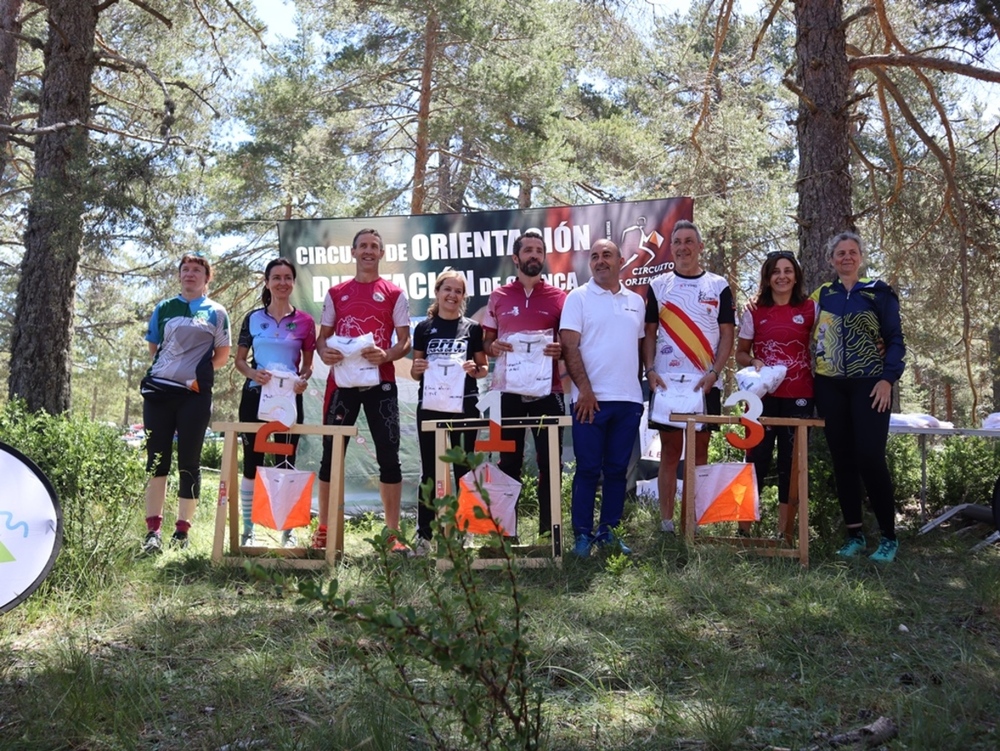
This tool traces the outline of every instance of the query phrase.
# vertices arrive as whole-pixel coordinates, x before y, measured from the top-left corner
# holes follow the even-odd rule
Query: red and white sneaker
[[[397,539],[395,535],[389,535],[387,539],[387,543],[391,552],[403,554],[408,554],[410,550],[409,547]]]
[[[313,536],[310,547],[313,549],[325,549],[327,544],[327,528],[321,525],[317,529]]]

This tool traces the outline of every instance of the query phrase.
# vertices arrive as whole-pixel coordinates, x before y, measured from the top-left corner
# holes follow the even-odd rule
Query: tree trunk
[[[432,8],[428,13],[425,25],[424,44],[424,55],[421,73],[414,161],[414,174],[411,207],[411,214],[422,214],[426,212],[427,184],[427,173],[430,150],[430,108],[432,92],[433,65],[437,51],[437,43],[440,26],[436,11]]]
[[[17,73],[18,41],[11,33],[21,33],[21,26],[19,18],[23,0],[0,0],[0,124],[10,126],[13,100],[13,88]],[[4,176],[5,169],[10,159],[8,152],[9,134],[0,130],[0,181]]]
[[[990,373],[992,384],[992,412],[1000,411],[1000,325],[995,325],[990,330],[989,339]]]
[[[25,234],[25,249],[18,286],[9,383],[10,397],[24,397],[30,410],[60,414],[70,407],[70,365],[76,274],[79,260],[88,165],[88,133],[85,125],[58,128],[40,135],[35,146],[35,175]],[[89,119],[91,80],[95,62],[94,49],[97,10],[90,0],[48,0],[49,35],[45,45],[39,128],[76,121],[86,125]]]
[[[532,204],[532,193],[534,185],[532,178],[526,173],[519,182],[518,203],[518,209],[524,209],[531,208]]]
[[[812,289],[831,278],[831,272],[824,256],[824,243],[836,232],[854,229],[851,200],[848,98],[851,78],[846,53],[846,36],[843,21],[843,5],[841,0],[797,0],[795,4],[797,85],[801,91],[797,127],[799,158],[797,190],[799,199],[798,216],[799,252],[807,288]]]

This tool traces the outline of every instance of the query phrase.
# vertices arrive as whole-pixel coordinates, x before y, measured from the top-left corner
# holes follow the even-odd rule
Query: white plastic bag
[[[433,355],[428,358],[428,367],[423,376],[422,407],[427,410],[449,413],[459,413],[463,412],[466,374],[463,368],[464,358],[459,353],[449,355]]]
[[[759,397],[763,397],[776,389],[784,379],[787,372],[787,367],[783,365],[763,366],[759,372],[751,365],[736,372],[737,385],[741,391],[748,391]]]
[[[658,388],[651,394],[649,417],[650,421],[658,424],[683,428],[687,425],[684,422],[670,420],[671,413],[697,414],[705,414],[704,395],[702,391],[693,389],[701,377],[694,374],[659,374],[661,378],[667,385],[667,389]],[[703,425],[696,426],[700,429]]]
[[[298,375],[287,370],[266,368],[271,374],[271,379],[261,386],[261,394],[257,416],[261,420],[268,421],[277,421],[288,427],[295,424],[297,416],[295,386],[299,379]]]
[[[333,335],[327,339],[327,346],[337,350],[343,354],[344,359],[334,366],[335,381],[338,387],[350,388],[355,387],[370,387],[379,385],[379,367],[367,361],[361,354],[362,350],[375,346],[374,336],[369,333],[354,337]]]

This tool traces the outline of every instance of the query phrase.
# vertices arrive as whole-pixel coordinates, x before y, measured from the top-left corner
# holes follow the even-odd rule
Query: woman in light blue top
[[[295,385],[297,422],[303,423],[302,395],[312,374],[312,362],[316,344],[316,328],[314,318],[290,305],[290,298],[296,281],[296,268],[287,258],[276,258],[267,264],[264,274],[265,282],[261,297],[262,307],[251,312],[244,320],[239,334],[235,367],[246,378],[239,408],[240,422],[257,422],[262,386],[271,380],[273,371],[280,370],[297,374],[298,380]],[[254,545],[254,532],[251,518],[253,490],[257,469],[264,464],[264,454],[253,451],[255,433],[241,434],[244,450],[243,477],[239,488],[243,521],[242,546]],[[283,533],[284,545],[295,544],[289,529]],[[290,436],[293,447],[297,445],[298,436]],[[287,460],[294,466],[294,453]],[[277,436],[276,440],[283,441],[285,436]],[[252,349],[253,355],[251,361],[247,359]]]

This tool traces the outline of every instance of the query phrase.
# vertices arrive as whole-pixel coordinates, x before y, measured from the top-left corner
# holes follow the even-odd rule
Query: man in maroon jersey
[[[517,278],[491,292],[483,323],[485,352],[497,360],[492,387],[501,391],[501,412],[503,417],[564,416],[565,412],[563,390],[558,368],[562,351],[558,339],[559,322],[566,295],[564,291],[546,283],[542,276],[546,251],[542,235],[529,229],[514,242],[512,259],[517,270]],[[551,359],[551,391],[543,397],[527,396],[507,389],[506,354],[515,350],[511,340],[515,335],[536,331],[551,331],[548,342],[544,345],[543,355]],[[549,476],[549,453],[546,429],[532,429],[538,467],[539,533],[548,534],[552,527]],[[525,440],[525,428],[503,429],[503,439],[515,441],[515,451],[501,453],[499,466],[502,471],[517,480],[521,478]],[[559,429],[559,450],[561,459],[562,429]]]

